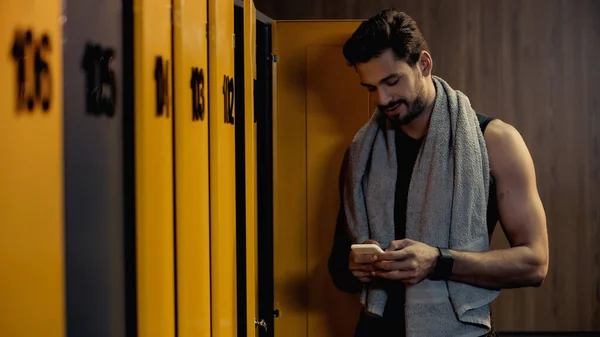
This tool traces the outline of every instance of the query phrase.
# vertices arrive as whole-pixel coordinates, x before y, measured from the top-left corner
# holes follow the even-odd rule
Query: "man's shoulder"
[[[498,118],[494,118],[488,122],[484,133],[484,138],[487,146],[495,149],[496,148],[504,146],[510,146],[516,141],[523,140],[518,130],[512,125]]]
[[[487,126],[484,137],[488,151],[492,173],[497,179],[499,175],[511,172],[519,168],[518,164],[524,161],[530,161],[531,159],[529,151],[520,133],[514,126],[499,119],[493,119]]]

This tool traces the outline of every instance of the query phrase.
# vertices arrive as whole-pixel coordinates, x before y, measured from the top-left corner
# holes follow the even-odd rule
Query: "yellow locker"
[[[178,337],[209,336],[211,332],[210,321],[210,241],[209,218],[208,115],[208,82],[206,25],[207,21],[207,2],[203,0],[194,1],[174,0],[174,53],[175,135],[175,186],[177,284],[177,303]]]
[[[62,57],[61,2],[57,0],[31,0],[27,1],[0,1],[0,72],[2,79],[0,86],[0,336],[22,337],[37,336],[60,337],[65,335],[63,207],[62,90]]]
[[[212,337],[231,337],[237,335],[236,274],[236,239],[235,168],[234,99],[235,95],[234,68],[234,0],[209,0],[209,92],[210,166],[211,277]]]
[[[140,337],[164,337],[175,336],[174,236],[173,191],[173,176],[172,119],[173,115],[171,75],[172,71],[171,38],[171,0],[133,0],[134,40],[134,101],[136,193],[136,247],[138,332]]]
[[[359,25],[361,21],[348,20],[344,21],[292,22],[275,22],[273,30],[273,51],[277,56],[275,80],[277,87],[274,93],[273,132],[274,145],[273,162],[274,195],[273,199],[274,215],[274,302],[281,315],[276,321],[275,336],[352,336],[360,309],[358,300],[334,288],[327,269],[327,262],[331,249],[339,204],[338,175],[344,152],[356,132],[369,119],[369,93],[360,86],[354,70],[346,64],[342,52],[343,43]]]
[[[256,159],[256,125],[254,115],[254,81],[256,77],[256,9],[253,1],[248,0],[244,2],[244,59],[245,121],[245,144],[246,218],[246,274],[247,326],[248,336],[258,336],[255,320],[260,320],[258,310],[258,292],[257,215],[257,193],[256,184],[257,180]]]

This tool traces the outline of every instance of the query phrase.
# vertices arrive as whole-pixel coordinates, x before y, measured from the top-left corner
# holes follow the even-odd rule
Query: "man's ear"
[[[431,55],[426,51],[422,51],[417,65],[421,71],[422,75],[426,77],[430,76],[432,73],[433,61]]]

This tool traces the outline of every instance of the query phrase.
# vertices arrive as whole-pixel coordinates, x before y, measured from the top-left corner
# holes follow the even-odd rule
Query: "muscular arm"
[[[496,119],[489,124],[485,134],[490,160],[491,171],[496,181],[501,224],[510,244],[511,248],[478,253],[472,252],[450,251],[455,258],[452,280],[489,288],[511,288],[541,285],[546,275],[548,267],[548,242],[545,213],[537,190],[535,172],[533,162],[528,150],[520,134],[511,126]]]

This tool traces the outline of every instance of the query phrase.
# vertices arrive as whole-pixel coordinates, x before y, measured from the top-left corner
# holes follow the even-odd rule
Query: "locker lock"
[[[255,319],[255,327],[259,326],[263,328],[264,328],[265,332],[267,332],[267,323],[263,320],[262,319],[259,323],[259,321]]]

